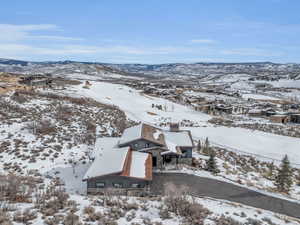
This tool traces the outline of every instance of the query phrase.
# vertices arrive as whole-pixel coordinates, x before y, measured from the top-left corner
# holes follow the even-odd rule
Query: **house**
[[[233,108],[232,106],[228,105],[220,104],[216,104],[215,109],[219,112],[223,113],[232,114]]]
[[[262,116],[263,115],[262,110],[254,108],[255,109],[251,109],[248,111],[248,115],[251,116],[255,117],[260,116]]]
[[[286,115],[273,115],[270,117],[270,121],[276,123],[286,123],[290,122],[290,116]]]
[[[34,86],[51,86],[51,85],[53,81],[52,79],[46,76],[42,75],[33,75],[31,76],[21,77],[19,83],[23,85]]]
[[[168,131],[157,128],[147,124],[140,124],[140,125],[126,129],[123,134],[118,144],[119,147],[125,147],[127,146],[136,151],[151,153],[152,157],[152,164],[153,168],[158,169],[163,169],[169,165],[188,164],[192,164],[192,150],[194,146],[191,135],[190,131],[182,130],[179,129],[179,124],[170,124],[170,128]]]
[[[83,181],[87,181],[87,193],[104,193],[108,190],[124,194],[130,194],[135,195],[142,192],[147,192],[152,179],[152,173],[154,168],[159,170],[177,167],[178,165],[183,164],[192,165],[192,151],[194,147],[190,131],[182,130],[179,129],[179,124],[170,124],[170,130],[165,130],[143,123],[124,130],[123,134],[116,146],[103,150],[99,156],[94,158],[94,161],[84,176]]]
[[[150,154],[136,151],[134,151],[130,147],[126,147],[122,148],[105,149],[101,156],[96,158],[82,180],[87,182],[87,194],[96,194],[100,193],[103,194],[108,190],[120,193],[121,194],[129,194],[135,195],[138,190],[139,194],[143,189],[146,192],[152,179],[152,158]]]
[[[290,122],[295,123],[300,123],[300,114],[290,114]]]

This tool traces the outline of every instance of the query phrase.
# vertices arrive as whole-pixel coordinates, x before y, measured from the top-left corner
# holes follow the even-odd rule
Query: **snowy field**
[[[102,82],[93,82],[90,89],[85,89],[79,86],[78,90],[81,95],[92,98],[98,101],[103,103],[115,105],[125,112],[130,119],[150,123],[155,123],[159,122],[163,118],[170,119],[174,122],[179,121],[186,119],[199,122],[205,122],[211,118],[211,117],[206,114],[200,112],[196,112],[190,108],[159,98],[152,97],[140,94],[140,92],[126,86]],[[161,105],[168,107],[166,111],[159,110],[156,108],[152,108],[152,104]]]
[[[282,136],[264,132],[253,130],[253,131],[241,128],[232,128],[219,126],[217,127],[208,126],[210,127],[189,128],[192,132],[194,139],[203,139],[203,137],[208,137],[212,144],[220,145],[218,146],[222,147],[229,148],[233,150],[233,151],[237,150],[243,152],[255,154],[269,158],[279,160],[286,154],[289,156],[291,162],[294,163],[300,164],[300,154],[299,150],[300,146],[300,139],[286,136]]]
[[[280,99],[264,95],[256,94],[244,94],[243,93],[242,98],[246,99],[250,99],[263,100],[280,100]]]
[[[300,88],[300,80],[282,80],[284,79],[276,81],[272,81],[266,82],[274,86],[275,87],[291,88]]]
[[[209,137],[210,141],[214,143],[245,152],[271,158],[278,160],[282,159],[285,154],[287,154],[292,162],[300,164],[300,140],[297,138],[283,136],[240,128],[230,128],[219,126],[217,127],[206,122],[212,117],[201,112],[197,112],[190,108],[185,106],[173,103],[163,99],[151,97],[140,94],[140,92],[126,86],[115,84],[100,82],[93,82],[90,89],[85,89],[78,85],[76,88],[77,93],[83,96],[90,97],[100,102],[116,105],[127,114],[127,116],[131,119],[152,124],[156,124],[161,121],[176,122],[186,119],[196,122],[201,125],[201,127],[185,128],[183,129],[190,129],[194,137],[199,139]],[[167,111],[163,111],[151,107],[152,104],[159,104],[167,106]]]

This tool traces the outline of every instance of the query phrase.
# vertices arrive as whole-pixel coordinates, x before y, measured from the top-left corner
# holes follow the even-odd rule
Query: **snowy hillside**
[[[138,77],[146,76],[163,77],[169,77],[194,76],[198,78],[228,80],[232,79],[226,77],[235,76],[239,79],[246,76],[251,77],[255,77],[268,76],[277,78],[281,76],[286,77],[293,79],[299,79],[300,75],[300,65],[296,64],[279,64],[268,62],[240,63],[198,63],[186,64],[182,63],[166,64],[156,64],[152,65],[148,64],[112,64],[92,62],[59,61],[55,62],[32,62],[9,59],[0,59],[0,72],[39,73],[50,73],[64,76],[67,74],[78,73],[89,75],[102,75],[115,74]]]
[[[163,99],[147,96],[142,94],[138,91],[125,86],[103,82],[94,82],[90,89],[77,89],[78,95],[89,97],[101,102],[108,104],[116,105],[122,109],[130,119],[157,125],[170,122],[182,122],[185,120],[194,121],[199,127],[184,127],[184,129],[190,129],[196,139],[208,137],[212,141],[217,144],[225,145],[234,149],[238,149],[247,153],[255,154],[280,160],[287,153],[291,158],[292,162],[300,164],[300,154],[298,150],[299,144],[299,138],[292,138],[260,132],[251,131],[247,129],[235,128],[228,128],[220,126],[215,126],[206,122],[211,118],[209,115],[199,112],[197,112],[188,107],[177,104]],[[151,108],[152,104],[159,104],[166,105],[167,110],[165,111],[154,108]]]

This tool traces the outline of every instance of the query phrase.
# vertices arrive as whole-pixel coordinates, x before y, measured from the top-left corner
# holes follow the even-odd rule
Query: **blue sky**
[[[72,60],[123,63],[157,63],[180,62],[247,62],[251,61],[300,62],[300,0],[294,0],[186,0],[88,0],[84,1],[74,0],[53,0],[49,1],[31,0],[21,1],[11,0],[1,2],[0,17],[0,58],[11,58],[40,61],[49,60]]]

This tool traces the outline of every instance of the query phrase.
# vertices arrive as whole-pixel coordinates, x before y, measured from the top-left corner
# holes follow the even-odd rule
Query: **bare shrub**
[[[60,104],[59,104],[56,109],[56,119],[65,121],[69,121],[71,119],[72,113],[73,112],[72,108],[66,105]]]
[[[62,221],[63,220],[59,217],[55,215],[52,217],[48,217],[44,219],[44,223],[47,225],[56,225],[61,223]]]
[[[21,177],[22,176],[17,176],[13,174],[8,174],[10,175],[0,177],[0,183],[3,183],[0,187],[1,199],[1,201],[16,202],[30,202],[30,201],[32,190],[35,186],[36,185],[35,181],[31,180],[31,177],[27,176]]]
[[[89,206],[87,208],[86,206],[83,210],[84,214],[88,215],[87,216],[86,221],[90,221],[95,222],[93,221],[98,221],[102,218],[103,218],[104,215],[100,212],[95,212],[95,209],[93,207]]]
[[[0,210],[0,224],[3,225],[12,225],[11,219],[7,212],[5,212],[2,210]]]
[[[178,188],[178,187],[171,183],[167,183],[165,187],[165,190],[166,196],[164,200],[164,203],[168,211],[175,213],[178,216],[182,216],[188,224],[193,225],[202,225],[207,217],[211,212],[193,199],[191,200],[188,195],[187,196],[188,191],[187,187],[183,186]]]
[[[171,219],[172,218],[170,214],[170,211],[165,207],[160,207],[159,210],[160,208],[159,213],[159,215],[161,219],[165,220],[166,219]]]
[[[108,213],[111,219],[112,218],[113,220],[117,220],[120,219],[120,218],[125,216],[125,211],[118,207],[110,207]]]
[[[37,212],[33,210],[27,209],[23,210],[25,211],[18,211],[14,213],[13,217],[13,221],[20,223],[27,224],[28,224],[28,222],[37,218]]]
[[[113,218],[104,217],[102,218],[98,221],[98,225],[118,225],[118,221],[117,223]]]
[[[56,132],[56,128],[54,124],[52,124],[50,120],[44,120],[40,121],[35,121],[28,123],[25,125],[25,129],[29,130],[32,133],[38,135],[47,135]]]
[[[95,143],[96,135],[96,124],[87,117],[84,117],[82,120],[84,127],[85,125],[86,131],[81,136],[81,141],[83,144],[92,145]]]
[[[215,220],[215,225],[242,225],[244,224],[237,221],[230,217],[227,217],[223,215],[221,217]]]
[[[133,211],[127,215],[126,218],[126,219],[128,222],[132,220],[136,217],[136,213],[137,212]]]
[[[79,221],[79,216],[75,214],[72,212],[70,212],[65,218],[63,224],[66,225],[79,225],[83,224]]]
[[[23,104],[29,100],[21,93],[17,91],[11,96],[11,98],[12,100],[20,104]]]
[[[88,206],[84,208],[83,211],[85,214],[91,214],[95,213],[95,208],[91,206]]]
[[[55,180],[57,181],[52,182],[46,189],[47,190],[40,193],[37,193],[35,197],[35,207],[39,209],[41,213],[42,213],[46,216],[49,216],[54,214],[66,208],[67,207],[74,207],[74,202],[69,200],[69,196],[66,192],[64,188],[60,185],[59,181]]]
[[[134,210],[138,210],[139,209],[139,205],[136,203],[129,203],[125,202],[127,203],[122,204],[122,209],[126,210],[127,211]]]

